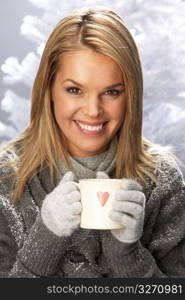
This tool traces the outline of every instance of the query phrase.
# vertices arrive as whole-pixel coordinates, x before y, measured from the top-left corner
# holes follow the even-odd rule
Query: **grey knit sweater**
[[[54,184],[50,182],[47,167],[33,176],[28,182],[18,205],[10,204],[11,179],[4,179],[0,184],[0,277],[7,277],[68,277],[90,278],[107,277],[162,277],[185,276],[185,185],[180,171],[171,157],[161,154],[158,160],[158,165],[161,171],[155,171],[163,189],[157,188],[154,182],[147,178],[147,184],[142,188],[147,200],[146,207],[144,228],[141,240],[128,249],[119,241],[114,238],[109,230],[88,230],[79,228],[69,237],[59,237],[47,229],[40,216],[40,209],[44,198],[58,183],[61,178],[68,170],[64,165],[60,163],[60,171],[57,175]],[[103,171],[113,178],[115,161],[115,149],[113,143],[106,153],[83,159],[70,158],[77,179],[84,178],[95,178],[97,171]],[[0,153],[0,161],[12,161],[17,154],[14,148]],[[0,168],[0,177],[8,174],[11,170],[4,168]]]

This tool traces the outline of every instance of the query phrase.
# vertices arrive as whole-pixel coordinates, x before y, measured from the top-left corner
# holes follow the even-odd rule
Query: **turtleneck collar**
[[[109,175],[111,175],[115,168],[115,162],[116,146],[116,142],[117,141],[113,140],[110,145],[108,150],[102,153],[89,157],[73,157],[69,156],[68,159],[77,180],[87,178],[94,178],[96,177],[96,173],[97,171],[101,171],[106,173]],[[63,162],[59,162],[59,172],[57,175],[57,179],[60,180],[65,173],[69,171],[68,167],[63,164]]]

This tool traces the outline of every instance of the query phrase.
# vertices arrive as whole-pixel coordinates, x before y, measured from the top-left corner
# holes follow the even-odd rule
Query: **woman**
[[[164,277],[185,275],[185,264],[183,259],[185,228],[185,187],[182,176],[172,156],[161,148],[157,147],[142,137],[142,109],[143,87],[141,66],[137,49],[132,36],[118,15],[107,9],[89,9],[76,10],[66,17],[57,25],[46,44],[33,88],[30,124],[22,134],[1,152],[0,223],[0,271],[2,277],[47,277],[51,276],[68,277]],[[110,216],[114,220],[123,225],[123,229],[105,230],[89,230],[79,228],[81,210],[80,193],[74,182],[82,178],[127,178],[127,187],[118,191]]]

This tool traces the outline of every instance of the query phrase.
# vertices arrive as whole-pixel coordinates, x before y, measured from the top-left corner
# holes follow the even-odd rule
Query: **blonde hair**
[[[51,87],[59,66],[59,58],[64,52],[75,51],[85,47],[106,55],[113,59],[119,66],[123,73],[127,103],[125,118],[123,124],[117,133],[116,174],[117,178],[125,177],[137,179],[145,183],[145,174],[155,181],[153,173],[150,168],[155,168],[155,160],[154,156],[150,154],[151,143],[142,137],[143,84],[143,80],[140,60],[137,48],[133,38],[123,21],[116,13],[108,9],[96,8],[85,8],[74,11],[59,22],[50,36],[46,44],[32,90],[32,102],[30,120],[30,124],[22,134],[8,145],[8,148],[17,144],[20,154],[19,159],[15,162],[17,167],[15,172],[16,176],[16,183],[14,189],[13,197],[14,201],[20,197],[28,180],[41,168],[45,166],[49,168],[51,180],[57,168],[57,160],[60,158],[64,163],[68,165],[67,154],[65,147],[65,141],[55,120],[51,98]]]

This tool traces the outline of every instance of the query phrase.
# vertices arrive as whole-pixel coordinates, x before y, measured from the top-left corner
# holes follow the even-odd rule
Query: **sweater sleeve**
[[[13,181],[13,177],[9,176],[14,173],[11,166],[4,167],[4,163],[12,161],[15,155],[15,151],[5,151],[0,154],[0,166],[2,162],[0,170],[0,180],[0,277],[28,277],[32,278],[37,277],[43,277],[56,276],[60,264],[59,262],[66,250],[68,239],[66,238],[61,238],[57,236],[46,227],[42,220],[40,213],[38,215],[34,215],[33,225],[29,229],[28,233],[26,235],[26,228],[23,221],[18,219],[17,213],[19,209],[16,210],[10,202],[10,193]],[[30,213],[32,212],[32,195],[29,195],[30,199],[29,203],[27,203]],[[21,242],[19,243],[16,238],[19,233],[20,237]],[[24,226],[19,232],[18,227],[23,227]],[[18,222],[22,223],[17,227],[17,226]],[[14,236],[14,230],[16,234]],[[60,276],[62,275],[60,270]]]
[[[146,277],[185,277],[185,184],[181,173],[175,163],[163,162],[161,166],[160,181],[162,188],[158,187],[154,188],[147,200],[146,207],[146,219],[142,237],[140,241],[132,245],[132,247],[126,248],[124,244],[113,238],[110,231],[103,234],[102,241],[102,254],[106,259],[109,270],[108,277],[135,277],[139,278]]]
[[[53,234],[44,224],[40,216],[38,216],[29,233],[22,247],[18,251],[17,245],[9,229],[8,224],[4,217],[0,212],[0,277],[14,277],[23,278],[46,277],[51,276],[56,274],[60,259],[66,249],[65,246],[66,242],[64,238],[60,238]]]
[[[99,263],[101,264],[103,262],[107,264],[107,277],[114,278],[138,278],[161,277],[168,277],[160,271],[155,260],[155,259],[147,248],[143,247],[140,241],[135,243],[129,247],[119,241],[112,235],[110,231],[103,234],[102,241],[102,254]]]

